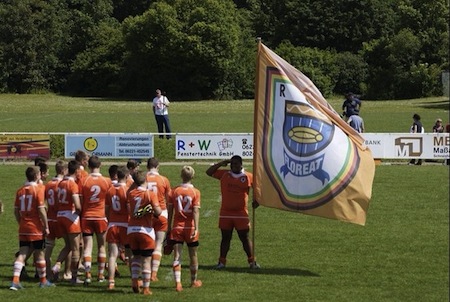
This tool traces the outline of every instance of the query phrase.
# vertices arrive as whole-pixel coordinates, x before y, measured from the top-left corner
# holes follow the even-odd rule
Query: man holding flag
[[[254,200],[265,206],[364,225],[372,188],[375,166],[370,150],[364,144],[364,139],[342,119],[336,111],[329,105],[320,92],[308,78],[260,42],[258,48],[257,77],[254,117],[254,155],[253,159],[254,177]]]

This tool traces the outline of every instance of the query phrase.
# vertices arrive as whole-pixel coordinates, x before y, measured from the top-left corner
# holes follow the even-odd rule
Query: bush
[[[336,79],[337,81],[334,88],[334,94],[344,94],[347,92],[351,91],[357,94],[365,94],[365,83],[367,79],[368,75],[368,64],[363,60],[362,56],[353,54],[349,52],[344,52],[336,55],[336,64],[339,71],[338,75]]]
[[[300,47],[295,47],[289,41],[284,41],[276,48],[275,52],[284,59],[303,73],[314,83],[324,96],[330,96],[334,90],[336,85],[339,72],[338,66],[336,64],[337,57],[335,51],[327,50],[320,50],[316,48]]]
[[[65,146],[64,135],[50,135],[50,157],[51,159],[64,158],[65,154],[64,153]]]

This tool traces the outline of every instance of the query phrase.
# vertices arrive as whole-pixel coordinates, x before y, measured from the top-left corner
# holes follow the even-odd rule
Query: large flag
[[[254,200],[265,206],[364,225],[371,195],[375,169],[374,160],[370,151],[365,147],[363,138],[346,123],[324,98],[311,80],[260,42],[258,48],[257,81],[255,99],[253,171],[254,171]]]

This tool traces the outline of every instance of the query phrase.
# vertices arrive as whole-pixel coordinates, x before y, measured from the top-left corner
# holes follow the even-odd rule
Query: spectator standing
[[[348,92],[345,96],[345,99],[342,106],[343,114],[344,117],[348,118],[353,115],[355,114],[359,114],[360,109],[361,107],[361,103],[360,99],[355,96],[352,92]]]
[[[357,114],[352,114],[347,121],[348,124],[359,133],[363,133],[365,131],[364,126],[364,122],[362,118]]]
[[[420,115],[416,114],[414,114],[413,117],[413,123],[410,129],[410,133],[424,133],[424,129],[420,120],[421,119]],[[422,159],[417,159],[417,161],[416,163],[416,159],[411,159],[409,163],[409,165],[422,165]]]
[[[229,160],[224,160],[209,167],[206,172],[207,175],[220,180],[221,192],[221,204],[219,222],[222,237],[220,247],[220,255],[216,269],[223,269],[226,265],[226,258],[229,251],[234,228],[236,230],[244,250],[247,256],[247,260],[250,268],[260,268],[256,262],[253,254],[252,243],[249,237],[250,222],[247,208],[249,192],[253,184],[253,175],[243,169],[242,157],[235,155]],[[230,163],[230,170],[220,169],[218,168],[227,166]]]
[[[444,126],[442,124],[442,119],[438,118],[439,119],[436,119],[435,123],[432,129],[433,131],[433,133],[443,133],[444,131]]]
[[[160,89],[156,89],[156,95],[153,99],[153,110],[158,128],[159,138],[162,139],[164,138],[164,131],[165,129],[167,139],[171,139],[171,134],[170,136],[171,131],[168,112],[168,108],[170,103],[167,97],[162,93]]]

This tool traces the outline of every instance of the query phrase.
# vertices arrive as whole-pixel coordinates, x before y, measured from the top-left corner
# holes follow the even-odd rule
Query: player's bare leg
[[[197,245],[193,247],[189,247],[188,249],[190,258],[190,263],[191,283],[191,287],[197,288],[202,286],[202,281],[197,278],[198,268]]]
[[[151,269],[151,281],[153,282],[158,281],[157,275],[159,268],[162,256],[162,249],[165,236],[165,232],[163,231],[157,231],[155,235],[156,246],[154,251],[153,252],[152,256]]]
[[[108,264],[108,289],[111,290],[114,288],[115,282],[115,277],[116,263],[119,252],[118,244],[114,243],[109,243],[108,248],[109,253]]]

